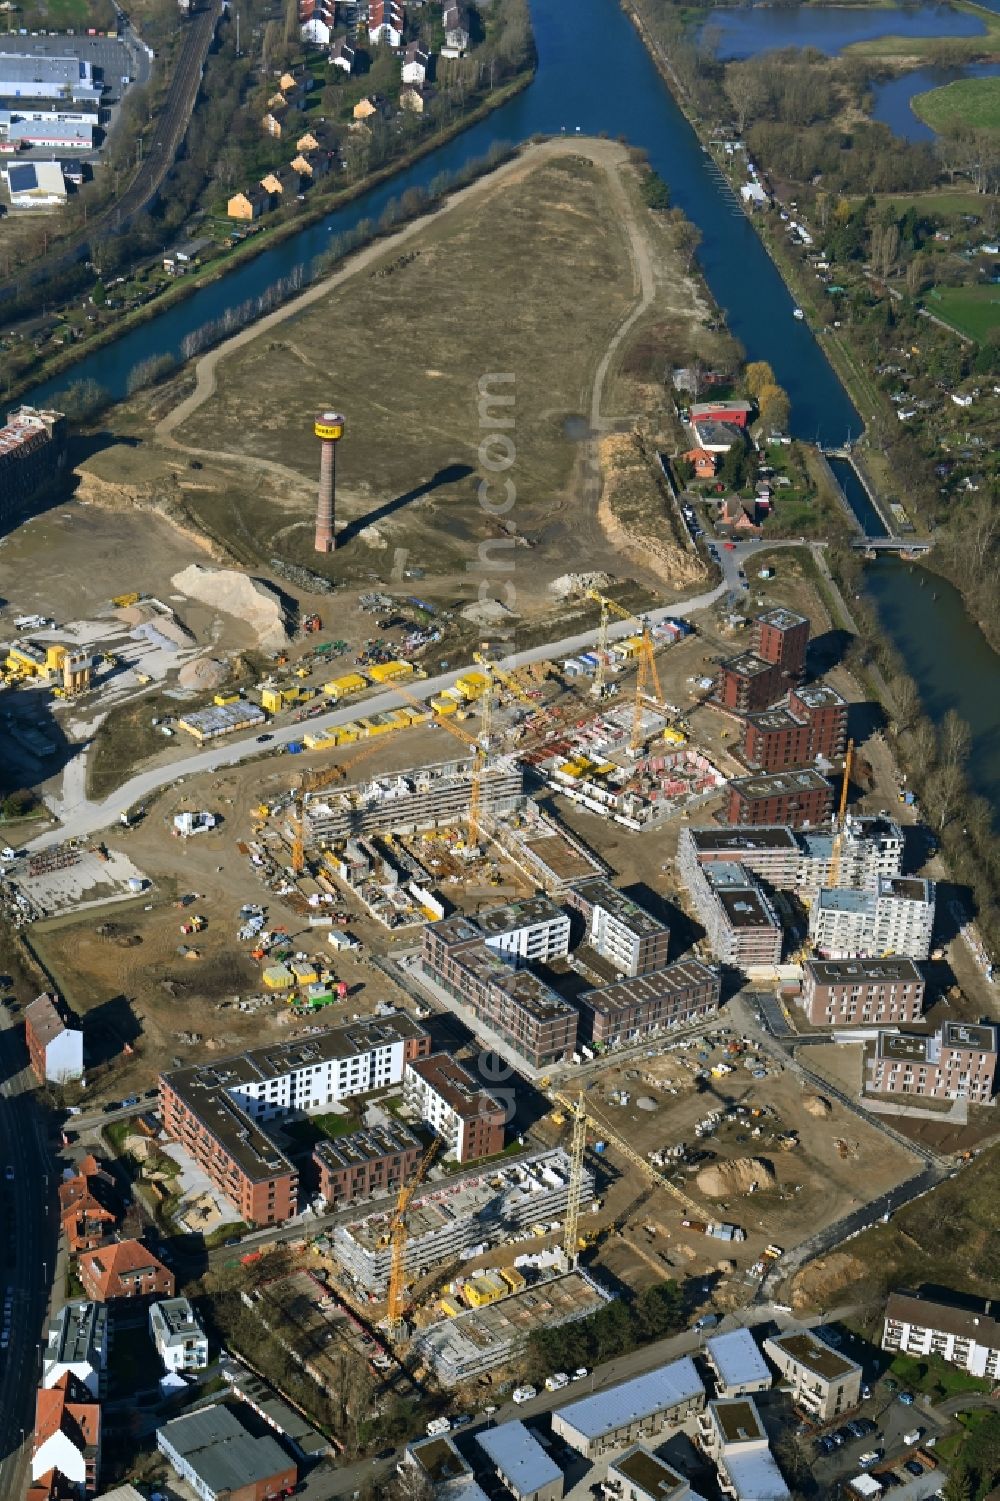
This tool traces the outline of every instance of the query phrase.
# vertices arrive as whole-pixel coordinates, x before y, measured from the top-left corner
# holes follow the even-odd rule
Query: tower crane
[[[291,865],[295,876],[301,875],[305,868],[304,845],[304,803],[306,795],[317,792],[346,778],[349,769],[367,757],[377,746],[377,742],[371,742],[349,759],[334,766],[308,772],[301,779],[294,793],[291,813],[292,839]]]
[[[478,737],[469,734],[451,722],[447,717],[432,710],[432,720],[472,749],[474,754],[468,815],[469,841],[471,846],[478,846],[480,831],[481,795],[481,778],[487,764],[491,723],[489,712],[485,713]],[[390,685],[393,691],[413,706],[424,711],[428,706],[424,701],[397,682]]]
[[[658,1186],[663,1188],[683,1205],[688,1214],[701,1219],[705,1212],[702,1207],[680,1189],[627,1142],[605,1121],[598,1116],[591,1105],[584,1105],[582,1093],[575,1106],[566,1096],[554,1091],[552,1097],[573,1117],[574,1125],[571,1152],[573,1176],[578,1182],[575,1190],[577,1216],[582,1192],[582,1168],[583,1150],[579,1148],[579,1163],[573,1155],[577,1145],[576,1134],[580,1117],[579,1112],[583,1112],[583,1132],[589,1126],[604,1139],[609,1140],[624,1157],[641,1170]],[[568,1205],[574,1199],[574,1189],[571,1183]],[[574,1225],[574,1244],[576,1239],[576,1229]],[[567,1210],[567,1226],[570,1214]]]
[[[842,780],[841,793],[831,854],[829,882],[831,887],[837,887],[839,878],[842,847],[846,831],[846,810],[851,770],[853,761],[854,741],[849,739],[847,746]]]
[[[564,1226],[563,1250],[568,1267],[576,1267],[579,1257],[579,1240],[578,1231],[582,1192],[582,1175],[586,1136],[587,1118],[582,1090],[578,1097],[573,1115],[572,1133],[569,1153],[571,1166]]]
[[[594,696],[603,697],[606,680],[609,617],[611,612],[626,620],[636,622],[641,631],[630,749],[634,755],[642,746],[642,709],[644,703],[650,702],[662,709],[662,695],[655,660],[652,638],[648,624],[634,613],[596,590],[589,590],[587,596],[599,602],[601,609],[598,642],[598,662],[593,688]]]
[[[390,1229],[391,1239],[391,1261],[387,1305],[387,1321],[391,1333],[396,1336],[402,1324],[406,1290],[405,1255],[407,1240],[407,1213],[416,1190],[424,1179],[443,1143],[439,1137],[435,1136],[426,1150],[412,1177],[400,1187]]]

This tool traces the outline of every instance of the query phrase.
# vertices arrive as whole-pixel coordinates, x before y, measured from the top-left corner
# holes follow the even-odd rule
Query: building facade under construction
[[[417,830],[462,824],[468,817],[472,787],[473,763],[471,758],[443,762],[380,777],[308,800],[304,812],[306,844],[324,845],[358,835],[413,832]],[[498,757],[480,775],[480,806],[483,813],[500,816],[514,812],[523,800],[523,769],[514,757]]]
[[[419,1276],[435,1265],[467,1254],[474,1247],[486,1247],[508,1241],[540,1224],[548,1226],[564,1217],[569,1191],[572,1163],[564,1150],[555,1149],[497,1166],[479,1176],[434,1186],[414,1199],[407,1214],[407,1239],[403,1262],[411,1276]],[[333,1232],[333,1244],[340,1263],[361,1290],[380,1296],[387,1290],[392,1256],[391,1213],[381,1212],[340,1225]],[[594,1179],[586,1167],[582,1168],[581,1203],[585,1205],[594,1197]]]
[[[721,827],[711,826],[682,828],[678,846],[678,870],[687,887],[692,888],[697,871],[716,863],[738,863],[773,889],[812,893],[828,887],[856,887],[874,891],[880,877],[894,877],[902,873],[904,839],[901,827],[887,816],[848,816],[839,835],[835,829],[800,831],[784,825]]]
[[[68,425],[63,413],[23,406],[9,412],[5,424],[0,430],[0,525],[4,525],[21,513],[53,485],[67,465]]]

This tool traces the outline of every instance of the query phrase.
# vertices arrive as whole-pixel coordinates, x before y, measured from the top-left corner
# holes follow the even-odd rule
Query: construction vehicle
[[[180,925],[180,931],[184,936],[188,936],[204,930],[207,926],[207,918],[199,914]]]
[[[854,748],[854,740],[848,740],[842,779],[841,793],[836,824],[836,830],[831,852],[829,885],[835,888],[838,884],[842,848],[846,830],[846,810]]]
[[[302,623],[302,628],[304,632],[312,634],[318,632],[322,627],[322,622],[320,616],[315,613],[310,613],[303,618]]]
[[[387,1323],[391,1337],[398,1338],[402,1327],[407,1287],[405,1265],[405,1253],[407,1241],[407,1212],[417,1189],[426,1176],[443,1144],[441,1138],[435,1136],[426,1150],[412,1177],[400,1187],[395,1211],[391,1224],[391,1262],[387,1304]]]
[[[138,590],[113,597],[110,602],[113,608],[127,608],[139,602],[142,596]]]
[[[644,705],[649,704],[659,712],[663,711],[662,694],[657,670],[651,633],[647,622],[595,589],[587,591],[589,597],[597,601],[601,608],[597,654],[597,665],[592,691],[595,697],[601,698],[605,695],[608,658],[608,629],[610,612],[625,620],[635,622],[640,628],[638,664],[634,697],[633,721],[630,739],[630,751],[634,756],[642,747],[642,713]]]

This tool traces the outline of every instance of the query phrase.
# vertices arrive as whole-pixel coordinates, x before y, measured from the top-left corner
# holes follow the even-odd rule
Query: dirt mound
[[[701,1170],[696,1177],[697,1189],[707,1196],[717,1198],[732,1195],[744,1195],[756,1190],[769,1188],[775,1182],[775,1173],[770,1163],[761,1158],[740,1158],[727,1162],[715,1163]]]
[[[655,573],[668,585],[675,588],[689,587],[705,578],[706,570],[697,553],[684,548],[671,538],[669,523],[665,524],[664,501],[653,473],[633,434],[614,434],[600,440],[600,461],[604,482],[598,509],[598,520],[611,545]]]
[[[217,689],[226,681],[229,671],[226,663],[217,659],[205,658],[184,665],[179,672],[179,682],[182,687],[199,691],[205,691]]]
[[[180,592],[245,622],[254,632],[262,649],[274,651],[287,645],[289,640],[280,599],[269,587],[233,570],[207,569],[195,563],[173,576],[171,585]]]
[[[871,1270],[857,1256],[839,1250],[829,1256],[812,1261],[797,1274],[792,1283],[791,1304],[796,1311],[818,1306],[829,1307],[842,1290],[860,1281]]]
[[[609,587],[614,580],[610,574],[602,572],[589,572],[585,573],[567,573],[553,580],[549,587],[558,599],[568,599],[577,595],[585,595],[591,589],[600,591]]]
[[[826,1098],[818,1095],[809,1095],[803,1101],[803,1107],[811,1115],[818,1118],[828,1118],[832,1113],[832,1106]]]
[[[462,617],[480,625],[494,625],[514,618],[515,613],[500,601],[495,599],[487,599],[465,606],[461,611]]]

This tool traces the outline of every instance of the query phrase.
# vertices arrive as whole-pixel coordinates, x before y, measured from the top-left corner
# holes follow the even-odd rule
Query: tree
[[[964,1466],[958,1461],[952,1465],[949,1475],[941,1493],[945,1501],[973,1501],[971,1484],[969,1476]]]
[[[890,685],[892,697],[895,707],[895,720],[898,730],[905,732],[913,727],[922,711],[918,689],[913,679],[904,673],[893,677]]]
[[[970,749],[971,733],[968,724],[952,709],[947,712],[942,722],[938,737],[938,767],[933,783],[934,794],[938,810],[938,828],[943,829],[952,816],[966,789],[965,769]]]
[[[674,240],[676,247],[684,259],[685,271],[689,272],[695,255],[700,245],[702,237],[698,227],[681,214],[675,221]]]
[[[872,233],[872,242],[871,249],[873,265],[882,280],[886,281],[894,269],[899,252],[900,238],[899,227],[895,220],[874,225]]]
[[[772,367],[767,361],[752,361],[747,365],[745,373],[745,382],[748,392],[755,400],[759,400],[761,390],[767,387],[776,387],[777,383]]]
[[[775,383],[764,386],[759,392],[758,403],[761,421],[767,429],[782,432],[787,430],[790,418],[790,400],[784,389]]]

